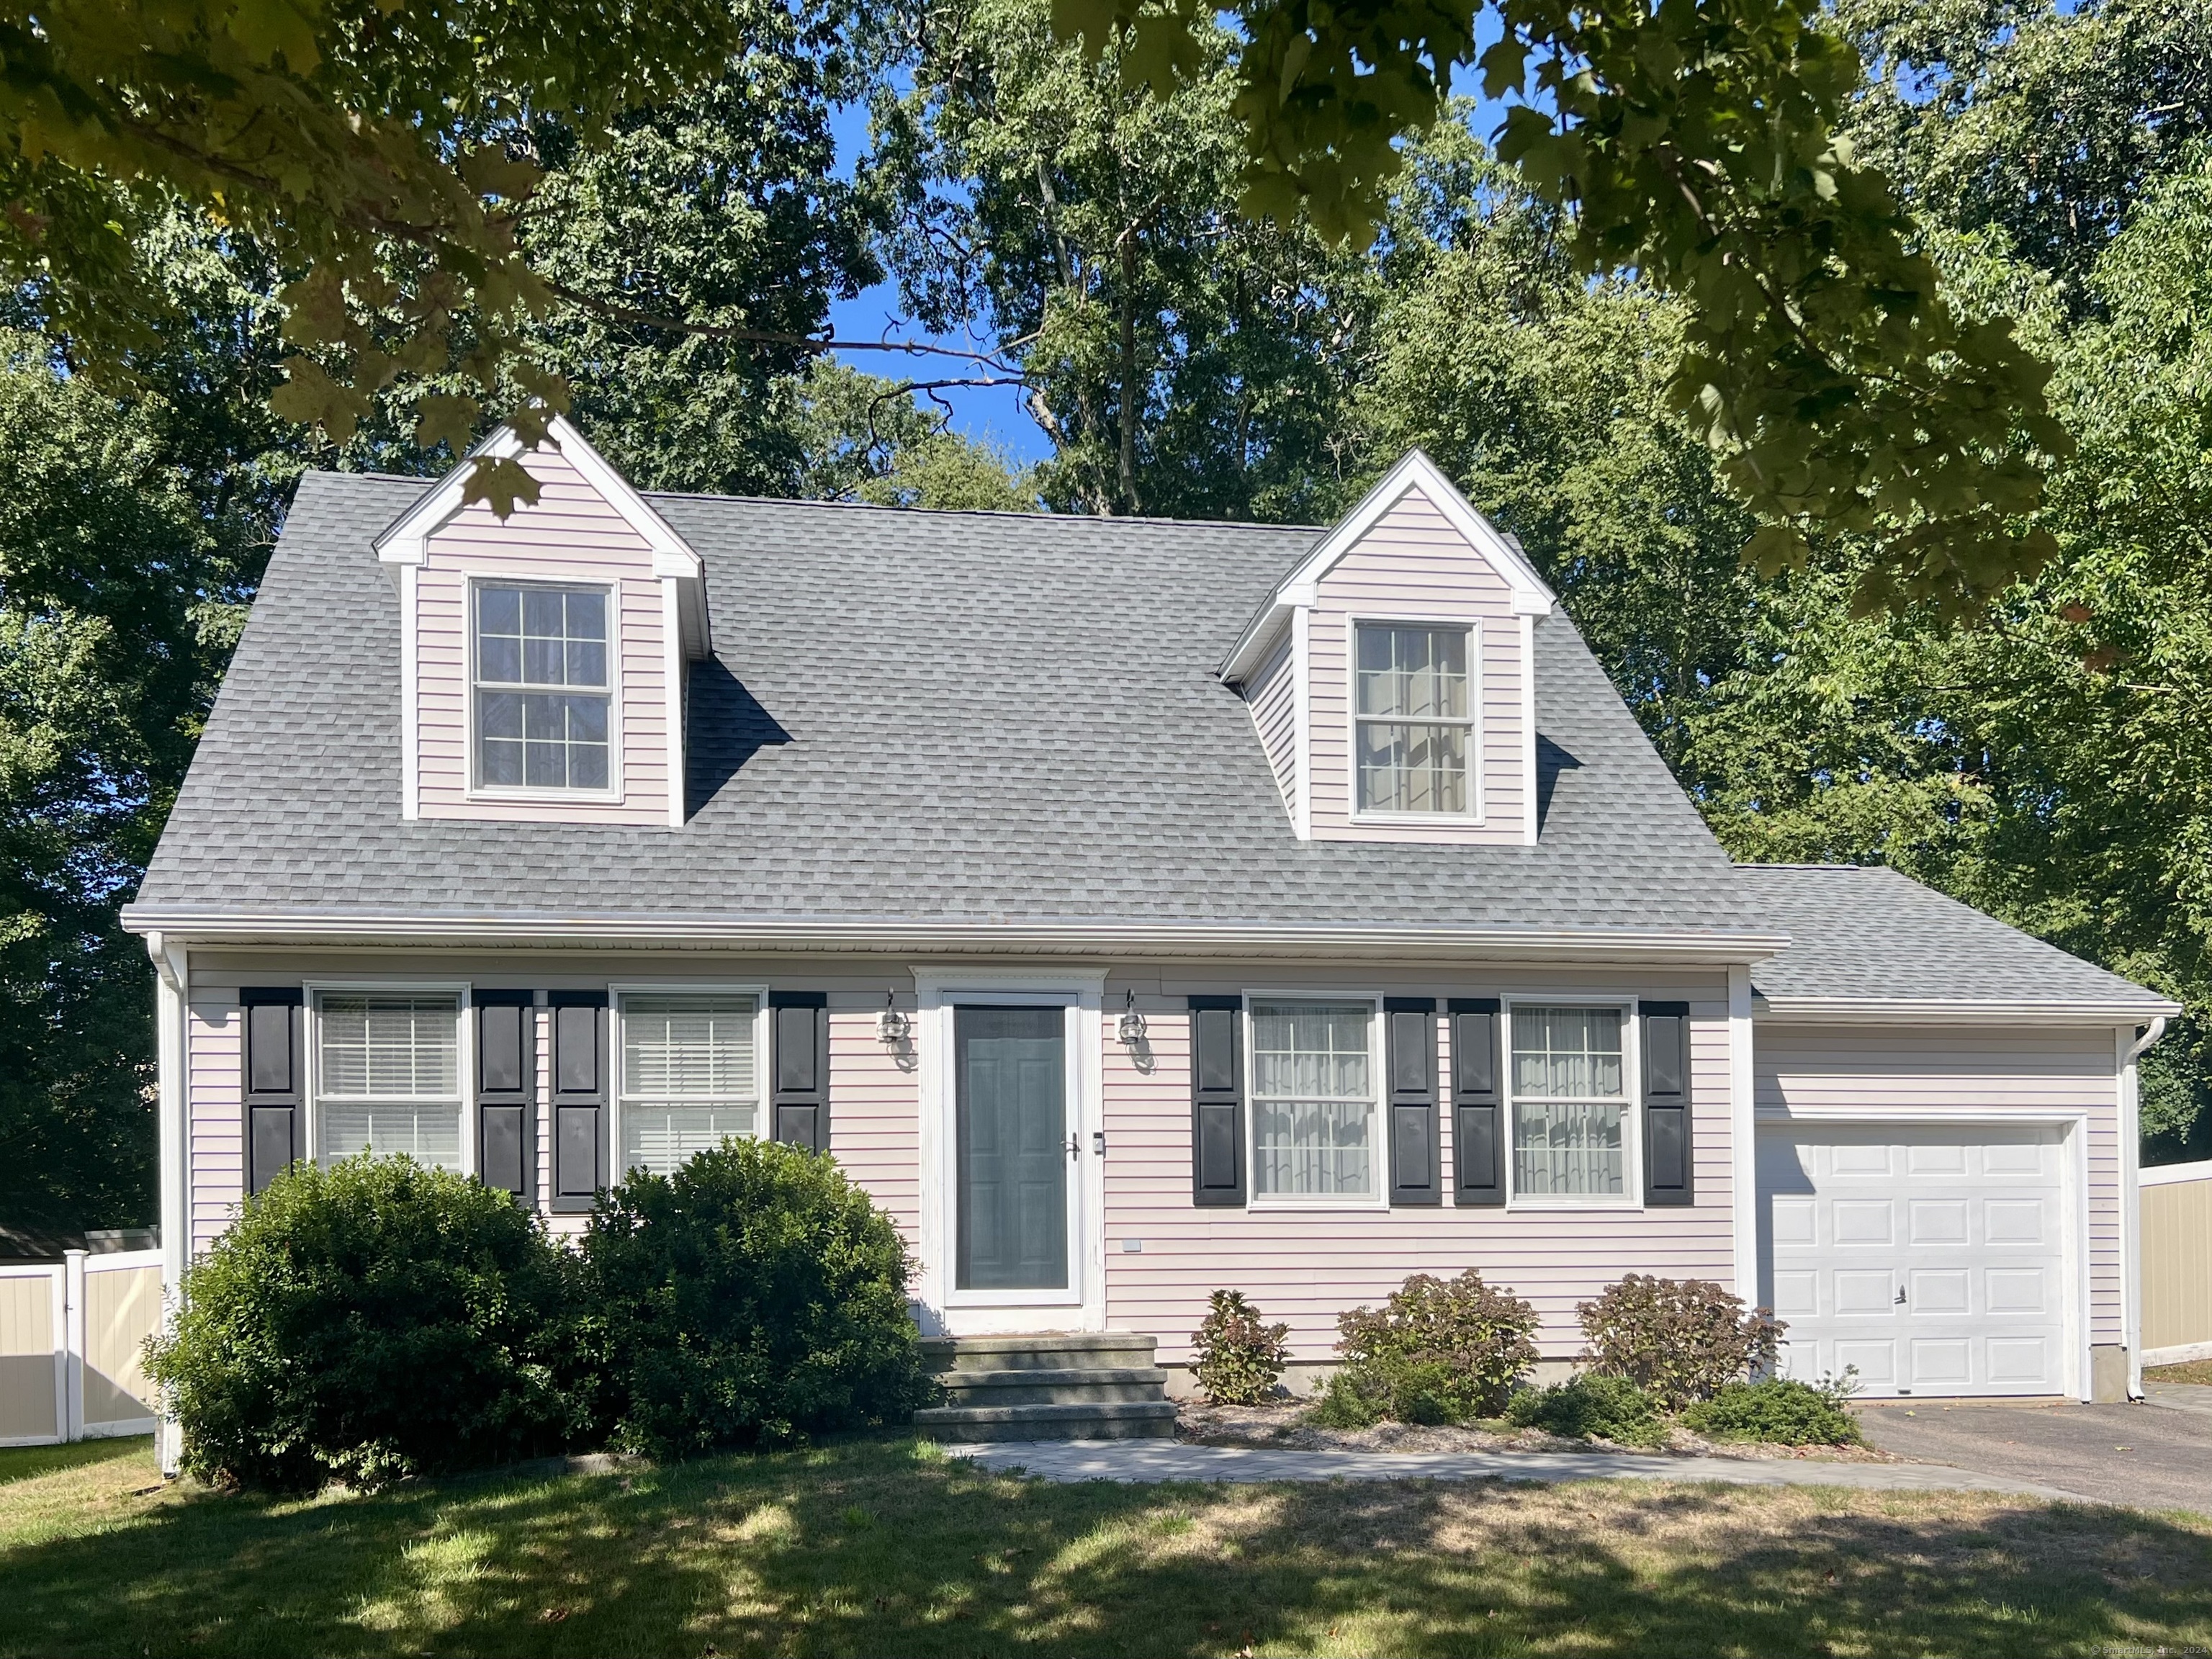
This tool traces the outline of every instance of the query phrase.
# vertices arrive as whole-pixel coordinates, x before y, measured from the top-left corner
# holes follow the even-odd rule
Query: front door
[[[977,1291],[1064,1291],[1069,1289],[1069,1174],[1071,1164],[1064,1008],[959,1006],[954,1009],[955,1083],[955,1289]]]

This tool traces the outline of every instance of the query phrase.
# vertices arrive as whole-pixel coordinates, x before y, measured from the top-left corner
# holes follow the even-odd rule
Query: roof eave
[[[1755,1006],[1756,1016],[1772,1021],[1809,1024],[2016,1024],[2025,1023],[2102,1026],[2146,1023],[2156,1018],[2174,1018],[2183,1012],[2179,1005],[2160,999],[2084,998],[2008,999],[1774,996],[1760,994]]]
[[[1788,936],[1747,930],[1408,927],[1130,922],[1085,919],[963,922],[900,918],[775,918],[701,915],[579,915],[282,910],[251,913],[138,904],[125,908],[122,924],[130,931],[191,945],[461,945],[718,949],[769,951],[1083,956],[1305,957],[1322,951],[1338,958],[1644,961],[1729,965],[1761,961],[1785,947]]]

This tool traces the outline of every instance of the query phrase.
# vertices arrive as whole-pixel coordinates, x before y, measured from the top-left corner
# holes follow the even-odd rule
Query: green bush
[[[1664,1437],[1659,1402],[1638,1385],[1622,1378],[1586,1372],[1561,1385],[1517,1390],[1507,1404],[1506,1419],[1518,1426],[1534,1426],[1565,1437],[1604,1439],[1624,1444],[1657,1445]]]
[[[1716,1394],[1725,1384],[1773,1365],[1780,1334],[1786,1328],[1763,1308],[1747,1311],[1741,1300],[1708,1280],[1676,1281],[1632,1273],[1577,1310],[1587,1340],[1582,1359],[1594,1373],[1630,1380],[1653,1395],[1669,1412]]]
[[[1796,1381],[1771,1378],[1753,1382],[1729,1382],[1710,1399],[1692,1405],[1682,1415],[1683,1425],[1717,1441],[1750,1441],[1790,1445],[1846,1445],[1862,1443],[1858,1425],[1844,1408],[1841,1391]]]
[[[1218,1289],[1211,1293],[1209,1315],[1193,1336],[1194,1377],[1208,1400],[1216,1404],[1250,1406],[1270,1396],[1287,1363],[1287,1324],[1265,1325],[1258,1310],[1241,1291]]]
[[[734,1139],[692,1158],[670,1177],[637,1172],[608,1194],[592,1218],[582,1245],[607,1330],[607,1379],[618,1443],[660,1456],[796,1440],[812,1431],[902,1419],[928,1397],[907,1297],[908,1264],[903,1243],[890,1220],[824,1157],[776,1143]]]
[[[247,1201],[239,1219],[185,1274],[180,1316],[149,1348],[149,1371],[183,1427],[185,1467],[209,1480],[281,1490],[310,1490],[333,1478],[365,1488],[418,1473],[483,1465],[558,1450],[589,1431],[589,1333],[577,1310],[574,1261],[504,1193],[405,1158],[361,1156],[325,1170],[299,1164]]]
[[[1537,1357],[1530,1337],[1538,1322],[1531,1304],[1486,1284],[1472,1268],[1450,1281],[1420,1273],[1408,1279],[1380,1310],[1360,1307],[1340,1316],[1339,1349],[1346,1362],[1332,1378],[1313,1419],[1327,1425],[1355,1426],[1349,1419],[1369,1412],[1368,1423],[1385,1415],[1412,1423],[1457,1422],[1494,1414],[1502,1407],[1514,1381]]]

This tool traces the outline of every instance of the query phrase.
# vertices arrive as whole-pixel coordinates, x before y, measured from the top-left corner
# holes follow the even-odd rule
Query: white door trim
[[[1096,1154],[1094,1135],[1103,1131],[1104,972],[984,969],[924,964],[915,966],[920,1174],[918,1298],[924,1334],[981,1334],[1104,1328],[1103,1159]],[[952,1285],[951,1258],[957,1164],[951,1154],[956,1096],[953,1008],[962,1003],[988,1006],[1058,1005],[1066,1007],[1068,1124],[1079,1148],[1069,1187],[1071,1286],[1065,1291],[958,1291]]]

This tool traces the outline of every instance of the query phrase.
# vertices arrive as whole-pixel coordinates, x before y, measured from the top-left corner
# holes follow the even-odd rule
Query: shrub
[[[1218,1290],[1211,1293],[1209,1315],[1193,1337],[1195,1379],[1209,1401],[1218,1405],[1252,1405],[1265,1400],[1273,1391],[1287,1363],[1287,1324],[1264,1325],[1259,1312],[1240,1291]]]
[[[1693,1404],[1681,1415],[1684,1425],[1713,1439],[1753,1441],[1789,1445],[1841,1445],[1859,1443],[1863,1438],[1857,1424],[1843,1407],[1844,1391],[1790,1380],[1771,1378],[1752,1382],[1726,1383],[1710,1399]]]
[[[1558,1436],[1579,1438],[1600,1437],[1624,1444],[1657,1444],[1662,1438],[1662,1416],[1657,1401],[1645,1390],[1625,1378],[1586,1373],[1558,1386],[1516,1390],[1508,1404],[1505,1416],[1517,1426],[1537,1426]]]
[[[606,1323],[609,1389],[619,1444],[659,1455],[684,1455],[720,1448],[791,1442],[815,1431],[902,1419],[928,1396],[907,1301],[908,1256],[893,1224],[824,1157],[778,1143],[733,1139],[689,1160],[672,1177],[636,1172],[605,1198],[585,1235],[584,1251]]]
[[[1713,1395],[1726,1383],[1772,1365],[1784,1326],[1762,1308],[1746,1312],[1742,1301],[1708,1280],[1676,1281],[1632,1273],[1577,1310],[1587,1342],[1582,1359],[1595,1373],[1635,1382],[1671,1411]]]
[[[576,1315],[574,1262],[512,1198],[457,1175],[366,1154],[325,1170],[298,1164],[246,1202],[239,1220],[185,1273],[180,1315],[149,1346],[148,1370],[182,1425],[185,1468],[211,1481],[283,1490],[313,1489],[333,1477],[367,1488],[416,1473],[483,1465],[560,1449],[588,1430],[590,1408],[585,1324]]]
[[[1513,1382],[1537,1357],[1530,1337],[1538,1322],[1531,1304],[1486,1284],[1472,1268],[1449,1282],[1423,1273],[1409,1278],[1380,1310],[1359,1308],[1340,1316],[1339,1350],[1346,1358],[1324,1397],[1324,1409],[1353,1411],[1352,1401],[1407,1422],[1456,1422],[1495,1414],[1503,1406]]]

